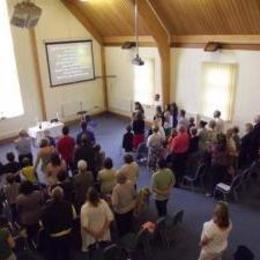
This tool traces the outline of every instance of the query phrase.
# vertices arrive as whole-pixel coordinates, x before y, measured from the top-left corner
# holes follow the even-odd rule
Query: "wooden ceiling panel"
[[[182,35],[189,34],[260,34],[260,0],[149,0],[157,11],[163,21],[171,31],[172,34]]]
[[[86,15],[88,19],[96,28],[99,33],[103,36],[125,36],[134,34],[134,8],[133,3],[129,0],[99,0],[79,1],[79,0],[74,2],[77,6]],[[150,35],[149,31],[145,25],[142,18],[140,16],[139,23],[139,31],[141,35]]]

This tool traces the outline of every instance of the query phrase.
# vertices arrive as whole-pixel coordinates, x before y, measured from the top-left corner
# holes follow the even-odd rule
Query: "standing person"
[[[77,167],[77,163],[81,160],[87,161],[88,169],[93,172],[95,169],[95,152],[93,146],[86,135],[82,135],[81,140],[80,146],[77,147],[75,151],[74,158],[74,166]]]
[[[59,140],[57,144],[57,149],[60,154],[62,159],[66,162],[67,166],[69,169],[73,169],[73,159],[75,144],[74,138],[69,135],[69,128],[68,126],[64,126],[62,130],[62,133],[63,135]]]
[[[210,193],[207,193],[206,196],[212,196],[214,192],[215,187],[218,183],[223,182],[228,175],[229,158],[228,156],[227,143],[226,136],[222,134],[218,134],[217,137],[217,141],[214,142],[210,147],[211,160],[210,175]]]
[[[34,170],[34,168],[31,164],[29,159],[26,156],[23,160],[23,166],[21,172],[21,176],[22,174],[23,179],[27,180],[33,183],[34,184],[36,183],[38,179],[37,180],[37,175]]]
[[[186,164],[186,160],[189,147],[190,137],[187,132],[185,127],[180,125],[178,133],[176,137],[172,139],[170,147],[170,150],[172,154],[172,163],[174,172],[176,175],[176,181],[177,181],[176,185],[179,185],[180,182],[184,173]]]
[[[196,127],[192,127],[190,130],[190,137],[191,135],[190,139],[189,150],[188,149],[189,154],[193,154],[198,152],[199,150],[199,137],[197,133],[198,133],[197,129]]]
[[[161,99],[160,94],[156,93],[158,94],[155,94],[154,99],[154,106],[155,108],[159,106],[162,107],[162,103],[160,99]]]
[[[124,164],[119,171],[125,175],[128,180],[129,180],[136,186],[138,178],[139,178],[139,167],[137,163],[134,160],[133,156],[130,154],[126,154],[124,157]]]
[[[15,247],[15,241],[8,229],[8,220],[2,216],[0,216],[0,259],[5,260],[16,260],[15,254],[14,254],[13,250]]]
[[[104,242],[111,241],[110,230],[110,225],[114,218],[111,210],[105,200],[99,198],[98,192],[94,188],[90,188],[87,195],[87,199],[86,203],[82,206],[80,215],[81,223],[82,245],[82,251],[85,252],[89,250],[89,246],[96,244],[98,242]]]
[[[8,163],[3,166],[3,172],[6,173],[10,173],[17,174],[21,169],[21,164],[19,163],[15,160],[15,156],[14,153],[10,152],[6,154],[6,158]]]
[[[179,115],[178,124],[179,128],[181,126],[185,127],[188,132],[189,125],[189,121],[186,117],[186,111],[183,109],[181,109]]]
[[[170,105],[171,106],[170,108],[172,116],[172,128],[176,128],[178,124],[178,107],[176,103],[175,102]]]
[[[88,139],[90,144],[93,145],[97,142],[96,141],[94,133],[88,129],[88,123],[86,121],[82,121],[81,124],[81,131],[77,136],[76,140],[78,147],[81,144],[82,136],[87,136]]]
[[[144,119],[144,109],[140,102],[135,102],[134,105],[134,114],[133,112],[134,116],[139,113],[141,114]]]
[[[230,233],[232,229],[232,224],[229,218],[229,213],[227,204],[225,202],[219,201],[215,207],[213,217],[210,221],[204,223],[203,226],[200,243],[201,249],[199,260],[221,260],[222,254],[226,249],[228,245],[228,238]]]
[[[46,170],[47,180],[48,185],[53,186],[51,185],[55,185],[58,181],[58,179],[57,177],[59,173],[59,172],[64,171],[68,170],[67,169],[65,161],[60,159],[60,157],[58,153],[54,152],[51,156],[50,161],[47,166]]]
[[[20,187],[20,183],[17,183],[16,180],[15,176],[13,174],[9,173],[6,178],[6,180],[7,184],[4,187],[4,192],[9,205],[11,209],[12,215],[12,220],[15,221],[17,220],[16,201],[18,194],[19,196]]]
[[[86,195],[88,190],[94,183],[93,173],[90,171],[88,171],[88,165],[86,161],[82,160],[79,160],[77,164],[78,172],[79,173],[74,176],[73,176],[75,191],[75,204],[77,208],[77,210],[79,210],[81,206],[82,206],[86,199]]]
[[[216,125],[215,129],[217,133],[224,133],[224,122],[221,118],[221,112],[217,110],[216,110],[213,115],[214,119],[215,123],[216,121]]]
[[[29,158],[31,165],[33,162],[33,157],[32,153],[31,146],[32,141],[28,134],[25,130],[21,130],[19,133],[19,137],[14,142],[16,150],[17,150],[19,163],[22,164],[23,158],[27,157],[28,158]]]
[[[50,131],[47,129],[45,129],[43,133],[44,133],[44,139],[45,137],[48,141],[50,146],[51,146],[55,147],[56,143],[54,138],[50,135]]]
[[[252,148],[253,154],[252,154],[253,156],[253,160],[255,160],[259,158],[260,141],[260,115],[257,115],[255,118],[255,124],[253,130],[253,150]]]
[[[138,111],[134,117],[133,124],[133,130],[134,134],[133,141],[133,148],[136,149],[138,148],[139,144],[140,144],[144,141],[145,125],[145,124],[142,113]]]
[[[132,128],[131,125],[128,125],[126,128],[126,132],[123,137],[122,146],[126,153],[127,152],[132,152],[133,150],[133,136],[134,136],[132,132]]]
[[[116,183],[116,171],[117,170],[113,169],[113,162],[111,158],[107,157],[104,162],[104,167],[103,169],[99,171],[97,178],[100,184],[100,190],[102,195],[109,194],[111,194],[114,187],[115,187]]]
[[[119,236],[121,237],[127,234],[128,233],[133,232],[134,228],[134,224],[133,223],[134,221],[133,212],[136,205],[136,191],[133,184],[130,180],[127,180],[127,177],[120,170],[117,176],[117,183],[113,190],[111,199],[112,201],[112,205],[115,212],[115,217],[117,225]]]
[[[166,137],[169,137],[171,133],[172,125],[173,125],[172,118],[171,106],[169,105],[168,104],[164,113],[164,125],[163,125],[165,132]]]
[[[155,197],[155,203],[158,213],[159,217],[166,216],[167,214],[167,205],[170,195],[172,189],[175,184],[175,177],[172,171],[168,168],[167,167],[166,161],[162,158],[158,163],[158,167],[159,167],[158,171],[153,174],[152,179],[152,189],[154,193]]]
[[[41,208],[43,200],[43,197],[40,191],[35,191],[34,188],[33,184],[29,181],[25,181],[21,183],[20,189],[20,193],[17,197],[16,200],[16,204],[17,214],[19,219],[19,223],[26,229],[28,240],[31,246],[32,245],[33,245],[36,240],[38,231],[40,227],[39,225],[39,221],[41,214]]]
[[[242,168],[247,166],[251,164],[253,160],[253,152],[254,154],[253,148],[254,144],[253,143],[254,141],[253,126],[251,123],[247,123],[245,126],[245,135],[241,138],[241,142],[239,156],[239,167]]]
[[[52,146],[50,146],[48,140],[44,138],[44,139],[41,140],[40,144],[40,148],[37,155],[34,167],[35,172],[37,172],[37,168],[40,163],[41,165],[41,172],[45,174],[46,174],[47,170],[47,166],[50,161],[52,153],[53,154],[55,150],[56,149]]]
[[[162,157],[162,153],[163,145],[164,140],[162,136],[159,132],[159,129],[156,125],[153,129],[153,134],[150,135],[147,140],[148,156],[148,166],[153,170],[155,170],[157,165],[157,161]]]
[[[47,201],[42,210],[41,220],[46,234],[48,238],[48,246],[49,258],[47,259],[54,260],[58,260],[71,259],[71,236],[73,225],[73,219],[76,218],[76,214],[75,210],[70,202],[64,200],[63,197],[64,197],[62,187],[55,187],[51,192],[51,200]]]

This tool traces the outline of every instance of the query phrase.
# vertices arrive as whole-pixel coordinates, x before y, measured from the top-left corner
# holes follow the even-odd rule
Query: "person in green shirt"
[[[0,259],[3,260],[15,260],[16,258],[14,254],[12,249],[15,247],[15,242],[12,236],[9,232],[7,226],[7,219],[1,216],[0,219]]]
[[[173,173],[168,167],[167,169],[167,164],[165,160],[161,158],[158,163],[159,168],[158,171],[153,174],[152,179],[152,191],[154,192],[155,198],[155,203],[158,213],[159,217],[163,217],[163,216],[167,215],[167,204],[172,188],[175,184],[176,181]]]

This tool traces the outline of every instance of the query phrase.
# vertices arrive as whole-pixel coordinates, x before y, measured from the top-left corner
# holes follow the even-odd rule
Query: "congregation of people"
[[[73,233],[78,220],[81,237],[81,250],[88,253],[95,244],[112,240],[111,228],[116,222],[116,237],[120,238],[131,232],[135,232],[136,218],[150,205],[142,195],[147,186],[153,194],[158,217],[164,217],[168,214],[167,205],[174,187],[181,185],[183,176],[195,162],[207,164],[208,174],[207,194],[211,196],[217,183],[221,182],[230,183],[238,170],[249,165],[259,156],[260,132],[260,116],[256,117],[255,124],[247,123],[244,136],[240,137],[238,127],[233,127],[225,130],[220,111],[215,111],[213,118],[209,122],[203,121],[196,122],[194,118],[187,118],[185,110],[179,109],[175,103],[168,105],[164,111],[160,104],[156,108],[153,124],[149,128],[145,123],[145,111],[140,103],[136,102],[131,123],[127,126],[122,142],[122,147],[125,151],[123,164],[119,169],[115,169],[112,159],[103,151],[101,146],[97,144],[94,132],[90,130],[86,121],[81,122],[81,130],[75,139],[71,134],[69,126],[64,126],[60,138],[54,140],[46,130],[45,136],[41,141],[35,157],[32,151],[32,141],[25,130],[20,130],[18,139],[14,143],[18,158],[12,151],[6,154],[7,164],[0,163],[1,176],[5,181],[3,192],[11,211],[7,213],[1,208],[0,244],[4,245],[4,249],[0,249],[1,259],[15,259],[15,242],[11,232],[6,229],[7,219],[26,230],[27,238],[30,247],[35,247],[40,232],[44,232],[47,243],[47,259],[70,259]],[[204,224],[200,242],[201,248],[200,260],[215,259],[220,256],[226,248],[228,236],[232,228],[232,224],[229,217],[227,203],[219,202],[215,208],[212,220]],[[141,170],[135,158],[144,146],[148,149],[147,167],[151,173],[151,183],[144,187],[137,185]]]

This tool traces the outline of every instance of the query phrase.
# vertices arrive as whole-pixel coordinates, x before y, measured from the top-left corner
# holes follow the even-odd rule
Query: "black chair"
[[[165,220],[165,227],[164,234],[164,238],[168,247],[170,247],[171,244],[175,236],[177,228],[178,225],[183,222],[184,212],[184,210],[179,210],[174,216],[174,217],[167,216]]]
[[[137,250],[139,247],[143,249],[143,251],[145,258],[150,258],[151,251],[150,240],[151,242],[151,237],[150,233],[146,230],[142,228],[141,228],[137,234],[133,233],[129,233],[124,236],[119,242],[119,247],[125,251],[127,255],[127,260],[129,260],[133,259],[133,255]]]
[[[104,247],[103,254],[103,260],[120,260],[124,259],[122,250],[115,244],[111,244],[113,245],[110,245],[105,248]]]
[[[206,172],[206,164],[202,163],[204,164],[200,164],[197,169],[194,176],[193,177],[186,175],[183,177],[183,181],[182,184],[185,185],[185,183],[191,184],[190,185],[192,190],[194,190],[196,181],[197,182],[200,182],[200,184],[203,188],[204,184],[203,180]]]
[[[144,142],[140,144],[139,145],[136,151],[136,161],[139,163],[137,164],[146,165],[148,158],[148,149],[145,142]]]

